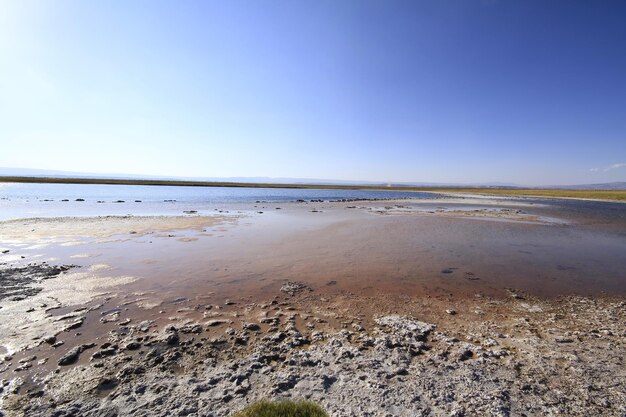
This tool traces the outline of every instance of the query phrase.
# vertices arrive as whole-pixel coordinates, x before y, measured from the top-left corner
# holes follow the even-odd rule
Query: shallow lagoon
[[[206,213],[219,209],[227,210],[232,209],[233,205],[254,203],[258,201],[269,202],[290,202],[300,200],[383,199],[429,199],[436,198],[437,194],[421,192],[406,192],[378,190],[293,189],[266,188],[160,186],[81,184],[34,184],[0,183],[0,220],[31,217],[93,216],[108,215],[178,215],[190,210]],[[86,201],[75,201],[80,198]]]

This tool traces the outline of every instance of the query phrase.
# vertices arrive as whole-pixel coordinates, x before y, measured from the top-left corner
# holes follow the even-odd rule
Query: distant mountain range
[[[626,182],[612,182],[608,183],[591,184],[575,185],[557,186],[553,186],[541,187],[544,188],[549,188],[571,190],[578,190],[582,189],[587,190],[626,190]]]
[[[409,182],[357,181],[307,178],[273,177],[172,177],[148,175],[86,173],[67,171],[0,167],[0,176],[14,176],[60,178],[87,178],[162,180],[204,181],[219,182],[258,183],[291,184],[297,184],[308,185],[312,184],[323,185],[385,186],[402,187],[474,187],[505,188],[526,188],[581,190],[626,190],[626,182],[616,182],[592,184],[568,185],[554,185],[538,187],[507,183],[496,182],[482,183],[443,183]]]

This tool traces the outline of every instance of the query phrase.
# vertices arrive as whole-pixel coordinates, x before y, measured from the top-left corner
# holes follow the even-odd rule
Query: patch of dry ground
[[[66,344],[56,349],[46,344],[9,359],[2,384],[3,408],[7,416],[29,415],[134,416],[205,415],[225,417],[259,399],[309,399],[319,403],[334,416],[386,416],[449,415],[520,416],[524,415],[613,416],[626,413],[626,379],[624,361],[626,350],[626,301],[618,299],[567,297],[556,299],[536,299],[512,290],[508,298],[429,298],[390,296],[365,297],[347,294],[330,297],[302,287],[292,296],[276,289],[278,296],[270,300],[232,299],[216,304],[202,304],[193,299],[155,307],[153,320],[138,322],[124,310],[125,303],[101,306],[102,316],[111,315],[112,322],[96,321],[91,326],[113,326],[106,338],[78,344],[78,365],[65,365],[64,358],[77,351],[69,333]],[[35,365],[49,360],[48,370]],[[16,372],[24,363],[33,366]]]

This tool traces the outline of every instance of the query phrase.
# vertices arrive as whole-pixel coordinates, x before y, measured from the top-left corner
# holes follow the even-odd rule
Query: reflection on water
[[[301,200],[376,199],[400,198],[431,199],[438,196],[431,193],[365,190],[297,189],[222,187],[185,187],[163,186],[106,185],[56,184],[0,184],[0,220],[13,218],[36,217],[117,215],[164,215],[181,214],[185,211],[195,211],[205,213],[218,209],[237,209],[238,205],[258,202],[288,202]]]
[[[540,295],[606,293],[625,294],[626,287],[626,204],[547,199],[445,200],[434,194],[385,191],[131,186],[42,184],[5,184],[0,189],[0,219],[10,218],[116,214],[180,214],[187,209],[209,214],[219,210],[240,210],[246,214],[235,223],[223,223],[198,229],[142,235],[126,235],[112,239],[80,239],[75,246],[12,246],[9,254],[0,255],[0,262],[28,262],[56,258],[55,262],[90,265],[97,256],[98,262],[112,265],[119,274],[143,277],[128,289],[155,292],[162,296],[192,296],[214,293],[225,295],[272,293],[285,280],[306,281],[320,291],[375,293],[383,291],[442,296],[453,293],[469,294],[502,294],[505,288],[512,287]],[[558,220],[548,224],[508,221],[482,221],[475,219],[438,216],[437,209],[446,215],[456,210],[515,213]],[[296,200],[317,200],[403,198],[415,198],[396,206],[398,213],[386,203],[333,204],[323,203],[297,204]],[[434,216],[414,215],[420,212],[434,212]],[[370,214],[381,210],[383,215]]]
[[[617,211],[610,231],[602,227],[611,216],[612,211],[587,213],[582,217],[587,223],[580,225],[573,214],[567,215],[573,223],[567,225],[535,224],[407,215],[387,216],[373,215],[364,210],[329,205],[320,213],[313,213],[302,205],[286,204],[282,210],[244,217],[235,224],[217,224],[202,231],[192,230],[124,238],[113,242],[90,242],[72,247],[47,247],[45,252],[61,260],[88,265],[93,259],[73,256],[79,254],[98,254],[97,262],[113,265],[119,274],[137,276],[144,278],[128,287],[127,291],[145,291],[163,299],[217,294],[221,297],[274,294],[285,280],[305,281],[321,292],[348,292],[374,294],[382,292],[446,296],[452,294],[474,296],[479,293],[487,295],[504,295],[506,288],[514,288],[541,296],[565,294],[626,294],[626,228],[620,220],[622,213]],[[559,206],[547,204],[527,211],[557,217],[563,212]],[[596,218],[599,228],[590,219]]]

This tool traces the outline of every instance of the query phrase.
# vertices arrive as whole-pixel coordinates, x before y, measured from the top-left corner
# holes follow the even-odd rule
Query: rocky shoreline
[[[505,299],[476,298],[455,303],[455,309],[444,309],[450,300],[386,297],[366,298],[347,294],[330,299],[299,283],[290,282],[272,299],[264,301],[226,300],[220,305],[196,305],[176,310],[190,312],[162,320],[146,320],[136,323],[121,310],[101,311],[101,318],[110,317],[118,326],[108,333],[106,341],[54,347],[47,341],[20,355],[6,358],[0,374],[1,416],[206,416],[225,417],[259,399],[310,399],[322,405],[332,416],[589,416],[617,416],[626,413],[626,373],[624,363],[626,348],[626,301],[619,299],[573,297],[545,300],[512,291]],[[63,352],[58,360],[48,360],[55,349]]]
[[[622,223],[591,240],[592,223],[579,233],[574,223],[550,221],[555,211],[516,204],[473,207],[415,206],[399,201],[374,204],[335,203],[282,205],[281,211],[266,210],[264,215],[149,217],[118,217],[35,219],[3,222],[4,244],[0,281],[0,417],[86,416],[90,417],[155,416],[227,417],[260,399],[309,399],[321,405],[332,416],[626,416],[626,299],[623,294]],[[492,222],[464,221],[466,217],[497,220]]]
[[[12,266],[0,268],[0,301],[6,299],[13,301],[20,301],[37,294],[41,291],[40,283],[44,280],[55,278],[64,272],[76,267],[76,265],[61,265],[55,266],[49,265],[45,262],[40,263],[30,263],[24,266]]]

